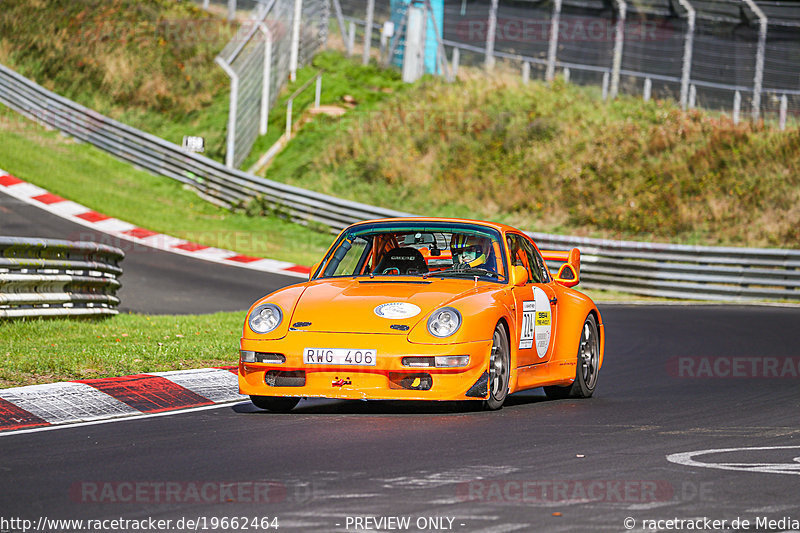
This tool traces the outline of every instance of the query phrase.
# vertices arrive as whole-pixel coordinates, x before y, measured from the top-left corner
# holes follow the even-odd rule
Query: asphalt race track
[[[220,518],[277,518],[281,531],[624,531],[679,530],[733,530],[733,520],[750,520],[748,531],[792,531],[791,521],[775,522],[773,528],[756,528],[756,519],[800,519],[800,384],[799,374],[800,309],[775,307],[601,305],[608,338],[605,363],[594,399],[547,401],[539,390],[510,397],[504,410],[492,413],[466,410],[454,404],[403,404],[378,402],[304,401],[290,414],[273,414],[255,409],[249,402],[190,413],[0,436],[0,508],[4,517],[98,519],[171,519],[205,519],[206,531],[239,530]],[[687,451],[769,448],[719,452],[669,461],[666,456]],[[727,529],[700,528],[704,520],[727,520]],[[646,520],[699,520],[679,528]],[[387,522],[389,516],[410,520],[408,529],[403,522]]]
[[[116,239],[109,243],[109,236],[51,214],[0,192],[0,235],[76,240],[94,240],[111,244],[123,249],[127,255],[123,261],[122,287],[118,294],[121,300],[120,310],[157,314],[191,314],[224,311],[245,310],[258,298],[281,287],[302,281],[296,278],[203,261]]]

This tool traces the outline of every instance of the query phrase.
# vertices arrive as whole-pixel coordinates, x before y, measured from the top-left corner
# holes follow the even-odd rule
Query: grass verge
[[[4,362],[0,370],[0,387],[10,387],[70,380],[109,377],[148,372],[235,365],[238,360],[238,345],[245,313],[241,312],[226,312],[208,315],[152,316],[133,314],[123,314],[99,320],[73,318],[0,321],[0,336],[3,340],[0,349]]]

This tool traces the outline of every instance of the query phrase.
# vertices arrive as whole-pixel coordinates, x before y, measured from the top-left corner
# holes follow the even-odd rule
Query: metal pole
[[[786,94],[783,94],[780,100],[779,117],[779,127],[782,132],[786,129],[786,125],[788,106],[788,100]]]
[[[681,82],[680,103],[683,110],[686,110],[688,102],[688,94],[692,61],[693,45],[693,39],[695,30],[696,12],[688,0],[678,0],[680,4],[687,12],[687,30],[684,41],[684,50],[682,66]]]
[[[524,61],[522,67],[522,80],[523,84],[528,84],[530,76],[530,64],[528,61]]]
[[[259,132],[261,136],[268,132],[268,119],[270,103],[270,91],[271,69],[272,57],[273,37],[268,25],[263,22],[259,22],[258,26],[264,37],[265,41],[265,45],[263,69],[263,79],[261,105],[261,112]]]
[[[602,82],[602,99],[603,101],[607,100],[608,96],[609,84],[609,72],[605,71],[603,75]]]
[[[494,65],[494,51],[496,31],[498,0],[491,0],[491,6],[489,11],[486,43],[485,52],[485,68],[490,71]]]
[[[760,111],[765,51],[767,28],[768,22],[767,18],[761,9],[757,6],[753,0],[744,0],[745,4],[752,10],[759,19],[759,37],[756,55],[756,62],[753,89],[752,112],[752,117],[753,121],[759,120]]]
[[[551,19],[549,45],[548,50],[548,58],[545,81],[550,82],[554,79],[555,73],[555,67],[559,34],[560,16],[561,12],[562,0],[555,0]]]
[[[290,140],[292,131],[292,119],[293,99],[289,99],[287,106],[286,122],[285,133],[285,139],[287,142]]]
[[[302,15],[302,0],[295,0],[294,9],[293,27],[292,32],[290,56],[290,81],[294,82],[296,79],[296,72],[298,68],[299,47],[300,27]]]
[[[228,20],[231,21],[235,19],[236,13],[237,4],[237,0],[228,0]]]
[[[320,73],[316,80],[315,93],[315,97],[314,108],[317,109],[320,107],[322,77]]]
[[[734,124],[738,124],[740,120],[741,99],[741,95],[740,91],[735,91],[734,98],[732,119]]]
[[[451,81],[455,81],[457,77],[459,69],[460,57],[460,49],[454,46],[452,56],[451,77],[452,75]]]
[[[349,56],[353,54],[354,50],[355,36],[356,30],[355,23],[351,21],[348,25],[348,34],[346,44],[347,55]]]
[[[208,10],[209,6],[209,4],[210,0],[203,0],[203,4],[202,6],[204,10]]]
[[[367,65],[369,64],[372,36],[374,12],[374,8],[375,0],[368,0],[367,5],[366,20],[364,40],[364,48],[362,58],[362,64]]]
[[[345,27],[344,20],[339,0],[331,0],[334,6],[336,16],[342,39],[346,45],[347,41],[347,37]]]
[[[229,105],[229,113],[227,129],[226,160],[225,165],[230,168],[234,168],[234,159],[236,132],[236,119],[238,103],[238,87],[239,79],[236,73],[228,64],[218,57],[214,60],[226,73],[231,78],[231,91]]]
[[[650,78],[646,78],[644,82],[643,94],[643,98],[644,102],[648,102],[649,101],[651,97],[652,87],[652,82]]]
[[[569,68],[567,67],[565,67],[563,71],[563,78],[565,83],[569,83],[571,73]]]
[[[690,85],[689,93],[688,108],[693,110],[696,106],[696,86],[693,84]]]
[[[627,7],[625,0],[615,0],[618,11],[618,17],[615,32],[615,44],[613,54],[611,82],[610,94],[609,95],[611,99],[616,98],[619,88],[620,74],[622,58],[622,52],[624,41],[624,29]]]

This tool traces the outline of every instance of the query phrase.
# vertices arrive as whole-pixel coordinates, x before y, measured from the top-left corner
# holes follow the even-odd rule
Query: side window
[[[529,267],[531,274],[531,281],[537,283],[542,283],[546,281],[546,278],[543,278],[543,274],[539,262],[541,259],[533,246],[528,240],[522,237],[518,237],[521,242],[521,246],[525,252],[528,259]]]
[[[541,274],[542,282],[546,283],[550,281],[550,274],[545,262],[539,252],[535,248],[533,249],[534,255],[534,259],[538,269]]]
[[[507,240],[511,263],[512,266],[524,266],[528,272],[529,282],[541,283],[541,274],[534,261],[533,248],[525,239],[518,235],[512,234],[507,234]]]

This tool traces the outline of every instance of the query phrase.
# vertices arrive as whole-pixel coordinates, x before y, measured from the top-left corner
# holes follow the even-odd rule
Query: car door
[[[529,239],[521,234],[507,233],[507,242],[512,266],[517,265],[525,267],[528,272],[529,279],[526,285],[512,289],[514,295],[518,326],[515,340],[518,350],[518,366],[528,366],[549,361],[552,355],[555,340],[557,305],[555,292],[549,284],[550,280],[542,258]]]

